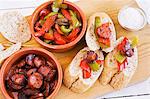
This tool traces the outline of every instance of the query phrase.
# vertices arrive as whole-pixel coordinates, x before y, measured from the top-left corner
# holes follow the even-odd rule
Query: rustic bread
[[[134,55],[131,57],[127,57],[128,64],[126,64],[126,68],[119,72],[117,70],[115,71],[111,74],[109,73],[112,72],[112,67],[105,67],[104,65],[104,69],[102,73],[102,74],[99,79],[102,84],[104,85],[109,84],[115,89],[120,89],[127,86],[127,85],[130,81],[132,77],[135,72],[138,65],[138,52],[136,47],[134,47]],[[125,37],[120,37],[116,42],[114,47],[118,47],[117,46],[124,38]],[[110,70],[107,70],[107,73],[105,69],[106,69],[106,68]],[[107,77],[107,81],[106,79]]]
[[[114,43],[116,40],[116,33],[114,25],[111,19],[107,14],[103,12],[98,12],[100,13],[96,13],[94,14],[89,18],[87,31],[86,34],[86,41],[87,45],[90,49],[91,50],[95,50],[93,51],[100,49],[100,47],[99,42],[98,42],[94,31],[95,25],[95,17],[99,16],[100,17],[102,22],[104,23],[109,22],[112,24],[110,30],[111,28],[112,34],[110,38],[111,42],[110,40],[110,47],[109,48],[105,48],[101,50],[104,51],[107,53],[107,52],[111,52],[114,48]]]
[[[96,81],[100,75],[102,71],[103,67],[103,65],[101,65],[100,69],[98,71],[94,72],[92,70],[91,77],[87,79],[84,79],[83,77],[82,70],[79,65],[80,65],[81,60],[84,59],[84,58],[86,54],[88,50],[89,52],[89,48],[87,47],[85,47],[85,48],[79,51],[70,64],[65,70],[64,75],[64,79],[63,81],[66,87],[67,87],[71,90],[78,93],[82,93],[89,89]],[[102,52],[98,50],[96,51],[95,51],[98,55],[98,59],[100,60],[104,60],[104,57]]]
[[[17,43],[13,45],[5,50],[0,51],[0,64],[7,58],[11,55],[17,51],[21,48],[21,43]]]
[[[0,31],[3,36],[10,41],[14,43],[16,43],[20,42],[24,43],[30,40],[31,36],[29,25],[27,21],[20,13],[16,11],[11,11],[13,12],[7,12],[2,14],[0,18]]]

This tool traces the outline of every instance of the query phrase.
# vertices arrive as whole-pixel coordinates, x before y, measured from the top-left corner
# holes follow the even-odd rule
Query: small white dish
[[[132,7],[126,6],[124,7],[119,11],[118,16],[118,21],[121,26],[125,29],[131,31],[137,31],[143,28],[144,28],[144,27],[147,23],[147,19],[145,13],[139,8]],[[133,13],[131,13],[131,12],[132,9],[132,12],[135,12]],[[130,13],[129,11],[130,9]],[[140,18],[137,18],[138,17]]]

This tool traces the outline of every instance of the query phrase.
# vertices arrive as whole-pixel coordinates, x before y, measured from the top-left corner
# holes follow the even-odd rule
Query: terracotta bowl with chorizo
[[[74,47],[81,39],[84,35],[86,30],[86,24],[87,26],[86,18],[84,14],[80,8],[74,4],[70,2],[62,0],[53,0],[55,1],[50,1],[43,4],[36,9],[33,14],[32,17],[30,26],[32,34],[35,39],[38,43],[51,50],[51,51],[60,52],[66,51]]]
[[[25,48],[15,53],[5,61],[1,69],[1,88],[2,92],[6,98],[7,99],[38,99],[44,99],[46,98],[51,99],[55,97],[61,86],[62,82],[62,70],[60,65],[57,61],[53,54],[46,50],[39,48]]]

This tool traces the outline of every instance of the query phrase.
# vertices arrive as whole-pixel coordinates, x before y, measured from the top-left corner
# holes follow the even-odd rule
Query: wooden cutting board
[[[87,17],[87,18],[94,13],[103,11],[109,14],[113,21],[115,25],[117,34],[117,37],[124,36],[131,38],[136,35],[138,36],[140,41],[138,46],[139,64],[137,70],[132,79],[129,85],[129,86],[137,83],[142,81],[146,79],[150,76],[150,27],[148,26],[141,30],[133,33],[125,30],[119,25],[117,20],[117,16],[119,9],[126,5],[128,5],[137,6],[135,1],[133,0],[80,0],[80,2],[75,3],[83,10]],[[100,81],[96,81],[92,88],[91,88],[86,92],[82,94],[79,94],[72,92],[63,85],[62,86],[59,92],[56,97],[56,99],[92,99],[111,92],[115,91],[109,85],[105,86],[103,86],[98,82]],[[75,46],[75,48],[67,52],[61,53],[53,53],[57,58],[61,65],[63,69],[64,70],[68,65],[79,50],[86,46],[84,38]],[[36,42],[32,37],[32,40],[25,44],[24,45],[24,46],[29,47],[41,47],[40,45],[36,43]],[[9,42],[0,35],[0,43],[7,43]],[[4,99],[3,95],[2,94],[0,90],[0,99]]]

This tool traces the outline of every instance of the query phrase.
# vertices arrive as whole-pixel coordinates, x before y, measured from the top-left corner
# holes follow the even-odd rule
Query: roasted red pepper
[[[91,70],[89,65],[86,59],[85,59],[81,61],[80,66],[82,69],[90,73]]]
[[[71,40],[72,38],[76,37],[79,32],[80,32],[80,28],[78,27],[74,29],[73,29],[71,33],[66,37]]]
[[[64,16],[69,20],[71,20],[71,16],[69,12],[67,10],[63,9],[61,11]]]
[[[43,38],[47,40],[54,40],[54,35],[51,33],[45,33]]]
[[[82,70],[83,74],[83,78],[86,79],[91,77],[91,71],[89,72],[85,70]]]
[[[127,59],[126,59],[121,63],[117,62],[118,64],[118,70],[121,71],[126,68],[127,63]]]
[[[104,65],[104,60],[96,60],[97,63],[102,65],[103,63]]]
[[[57,31],[59,33],[63,35],[65,34],[61,31],[61,30],[58,24],[55,24],[55,28]]]
[[[125,37],[121,43],[117,46],[117,48],[119,51],[123,50],[124,47],[128,41],[128,38]]]
[[[54,35],[55,43],[61,45],[62,45],[67,43],[65,39],[62,37],[64,36],[62,36],[56,31],[55,33],[54,31]]]
[[[103,38],[100,37],[98,40],[99,42],[107,46],[110,46],[110,39],[108,38],[109,39]]]
[[[35,36],[39,37],[43,35],[47,32],[48,32],[49,29],[54,25],[55,21],[55,20],[57,17],[57,15],[53,15],[55,16],[52,16],[46,19],[45,23],[43,24],[42,28],[39,32],[35,33]]]

